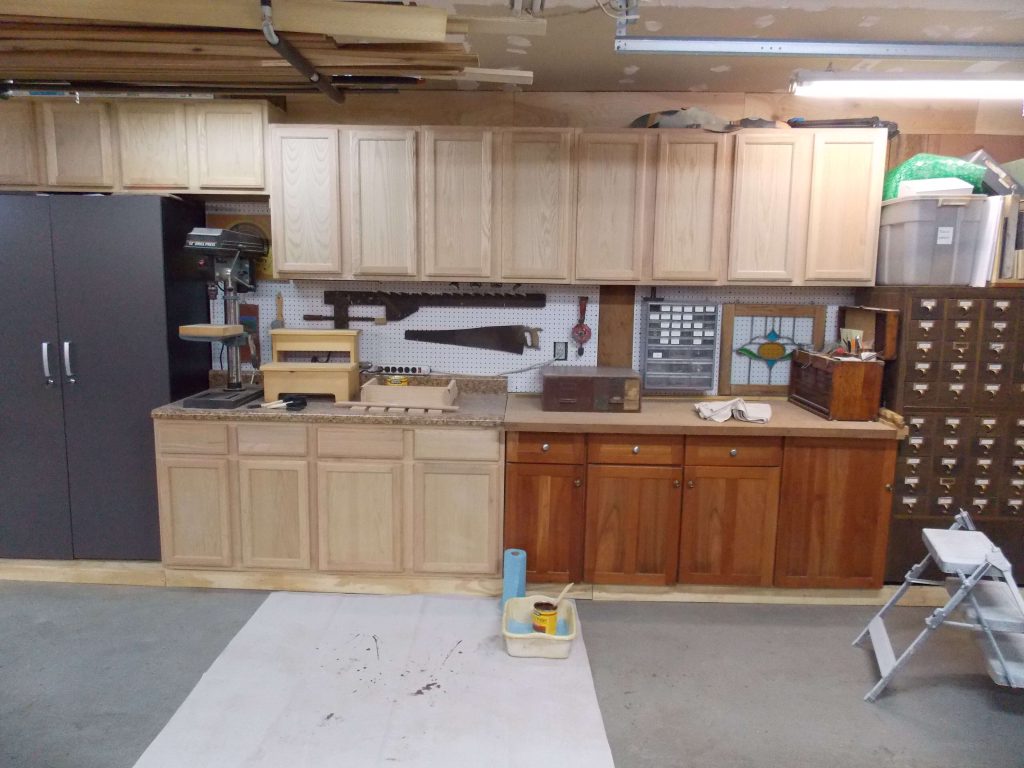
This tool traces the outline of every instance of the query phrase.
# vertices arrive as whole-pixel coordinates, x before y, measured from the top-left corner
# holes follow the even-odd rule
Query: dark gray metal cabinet
[[[189,277],[180,250],[188,230],[203,223],[202,208],[185,202],[151,196],[38,196],[0,195],[0,363],[5,387],[0,402],[0,457],[3,479],[0,491],[0,558],[160,559],[152,429],[149,413],[154,407],[205,388],[210,347],[179,341],[176,331],[179,324],[208,321],[209,307],[203,282]]]

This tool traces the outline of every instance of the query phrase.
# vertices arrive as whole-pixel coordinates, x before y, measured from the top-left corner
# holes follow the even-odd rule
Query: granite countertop
[[[882,421],[870,422],[829,421],[782,399],[756,398],[757,402],[768,402],[772,408],[772,417],[768,424],[754,424],[733,419],[720,423],[700,419],[694,410],[694,403],[706,398],[643,398],[640,413],[546,412],[541,409],[540,396],[514,395],[509,397],[503,426],[510,431],[529,431],[585,433],[708,435],[757,437],[764,436],[887,439],[897,440],[903,438],[904,430]]]

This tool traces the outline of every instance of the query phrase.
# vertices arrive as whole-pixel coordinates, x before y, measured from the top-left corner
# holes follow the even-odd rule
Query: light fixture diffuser
[[[852,72],[816,72],[805,70],[796,70],[790,84],[790,91],[796,95],[814,98],[911,99],[918,100],[995,100],[1024,101],[1024,76],[959,75]]]

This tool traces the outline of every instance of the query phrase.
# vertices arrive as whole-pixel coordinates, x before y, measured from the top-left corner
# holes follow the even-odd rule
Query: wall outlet
[[[553,348],[553,358],[557,361],[566,361],[568,356],[568,343],[563,341],[559,342],[555,341]]]

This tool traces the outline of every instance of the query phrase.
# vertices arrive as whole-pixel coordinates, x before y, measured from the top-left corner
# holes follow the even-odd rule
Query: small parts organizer
[[[694,392],[706,392],[715,388],[714,368],[719,322],[717,305],[685,303],[654,298],[644,298],[643,360],[643,389],[648,393],[689,391]]]

